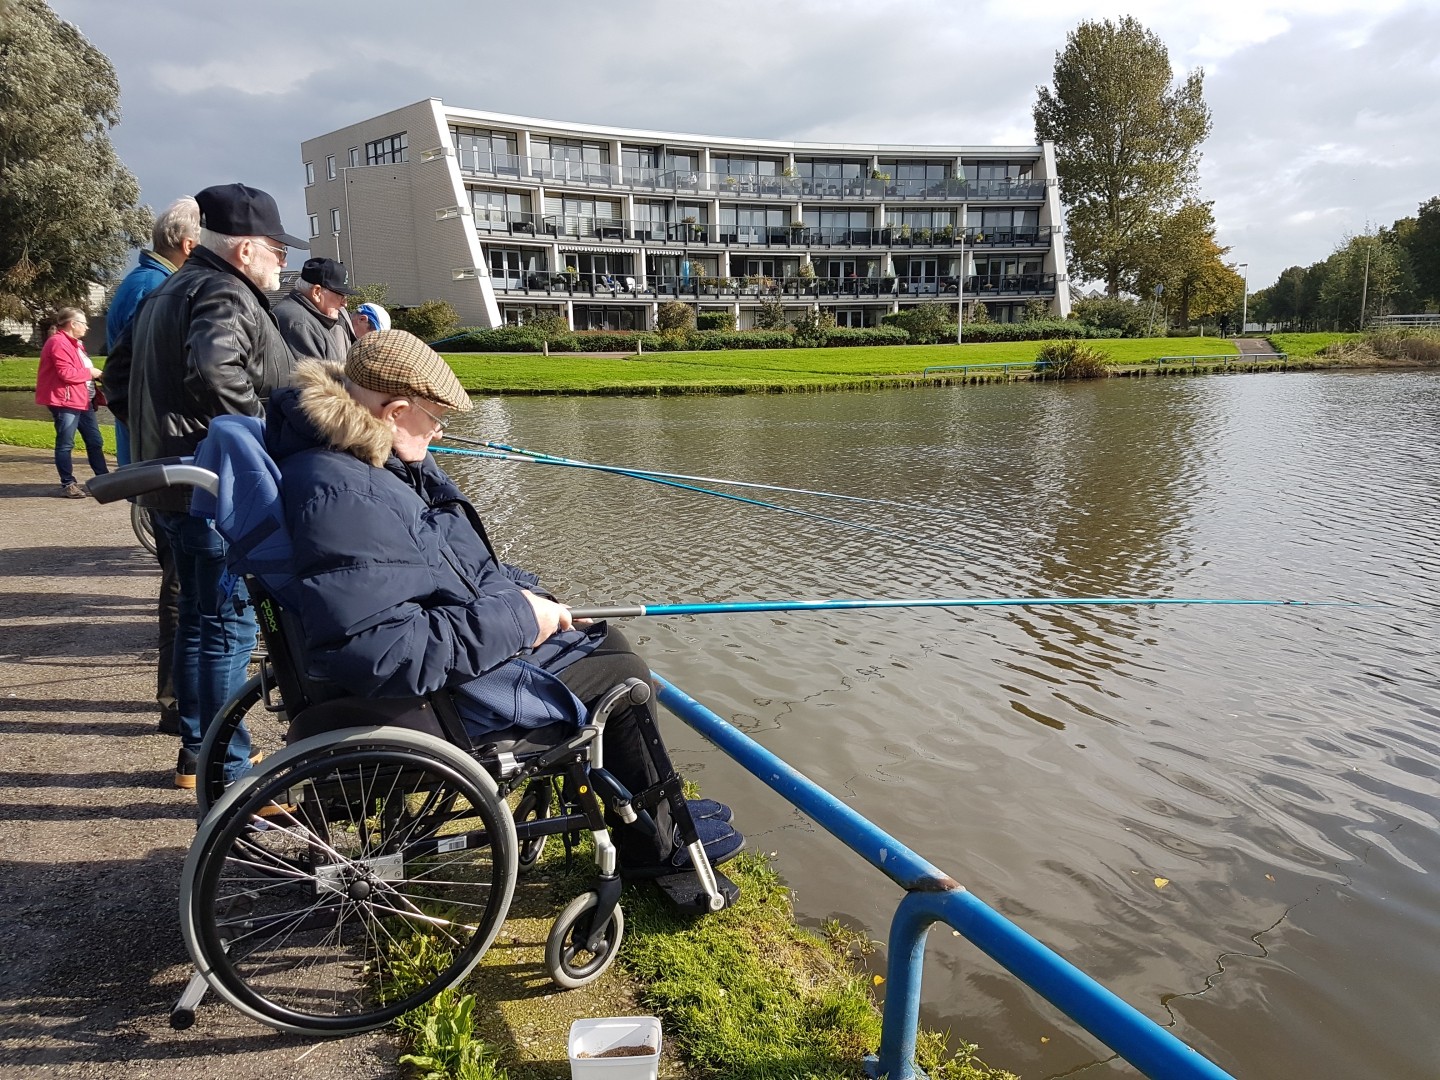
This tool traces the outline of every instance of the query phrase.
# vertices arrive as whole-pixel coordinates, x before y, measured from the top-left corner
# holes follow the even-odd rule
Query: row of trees
[[[1284,270],[1273,284],[1252,294],[1250,308],[1254,319],[1293,330],[1357,330],[1374,316],[1440,310],[1440,195],[1421,203],[1415,216],[1400,218],[1391,225],[1344,238],[1329,257],[1307,267],[1293,266]]]
[[[1033,111],[1037,139],[1055,143],[1061,193],[1067,208],[1067,247],[1071,276],[1101,282],[1112,301],[1126,295],[1159,299],[1162,313],[1184,326],[1240,307],[1245,281],[1223,257],[1230,251],[1216,241],[1212,204],[1198,197],[1199,147],[1211,130],[1211,115],[1203,99],[1203,72],[1198,70],[1176,83],[1165,44],[1137,20],[1127,16],[1118,21],[1084,21],[1068,35],[1065,48],[1057,54],[1052,87],[1040,87]]]

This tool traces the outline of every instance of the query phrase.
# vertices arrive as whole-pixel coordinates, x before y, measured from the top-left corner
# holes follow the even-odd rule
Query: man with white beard
[[[129,397],[133,460],[137,461],[192,455],[214,417],[226,414],[263,416],[270,393],[290,383],[295,359],[280,332],[265,292],[277,290],[288,247],[306,249],[309,244],[283,231],[276,202],[268,193],[238,183],[208,188],[195,196],[200,210],[200,242],[184,265],[148,296],[134,319]],[[189,515],[189,487],[144,494],[136,501],[154,512],[155,525],[170,542],[181,584],[173,670],[182,741],[175,776],[176,787],[195,787],[196,761],[204,733],[221,707],[244,682],[257,624],[245,601],[244,585],[225,573],[226,544],[209,520]],[[230,743],[225,764],[225,781],[235,781],[249,769],[250,737],[242,726]]]

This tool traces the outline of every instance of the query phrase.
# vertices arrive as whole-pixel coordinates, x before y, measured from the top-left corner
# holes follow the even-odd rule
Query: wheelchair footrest
[[[709,912],[709,899],[701,888],[694,870],[685,871],[653,879],[654,883],[680,913],[688,915],[701,915]],[[740,895],[740,888],[717,867],[714,874],[720,892],[725,898],[727,907],[733,905]]]

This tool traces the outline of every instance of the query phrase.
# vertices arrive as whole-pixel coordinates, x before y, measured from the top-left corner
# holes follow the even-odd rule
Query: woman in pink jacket
[[[75,308],[64,308],[59,312],[57,329],[46,341],[42,349],[37,379],[36,402],[50,409],[56,430],[55,459],[63,497],[84,498],[86,493],[77,482],[72,470],[72,450],[77,429],[82,436],[91,470],[97,475],[109,472],[103,450],[103,440],[95,414],[93,380],[102,374],[92,365],[81,343],[89,324],[84,312]]]

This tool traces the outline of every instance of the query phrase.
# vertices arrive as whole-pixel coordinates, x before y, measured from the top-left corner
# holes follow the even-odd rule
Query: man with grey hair
[[[156,219],[152,233],[153,250],[142,250],[137,265],[123,278],[111,301],[106,319],[108,356],[103,381],[108,405],[115,419],[116,455],[121,467],[131,462],[128,416],[128,393],[133,354],[126,334],[142,301],[186,262],[199,241],[199,205],[193,197],[185,196],[172,203]],[[178,736],[180,731],[172,671],[175,631],[178,621],[178,577],[169,543],[157,529],[155,533],[155,554],[161,570],[158,616],[157,702],[161,711],[159,731]]]
[[[288,247],[308,248],[305,242],[284,232],[275,200],[267,193],[238,183],[208,188],[196,196],[200,217],[199,244],[184,265],[151,293],[136,315],[129,339],[134,359],[128,392],[135,461],[192,455],[214,417],[225,414],[261,416],[270,393],[291,382],[294,359],[280,332],[265,292],[277,290]],[[242,584],[226,572],[226,544],[209,519],[190,516],[188,487],[144,494],[137,501],[154,512],[155,530],[169,541],[180,577],[179,610],[173,665],[182,741],[174,779],[177,787],[194,788],[197,756],[206,730],[228,698],[243,684],[257,629]],[[250,738],[243,724],[229,744],[224,766],[225,781],[235,781],[249,769]]]
[[[347,299],[356,293],[349,285],[345,264],[326,258],[311,258],[305,262],[299,280],[291,293],[276,304],[274,310],[282,335],[298,359],[313,358],[343,364],[350,347],[357,340],[346,305]]]

